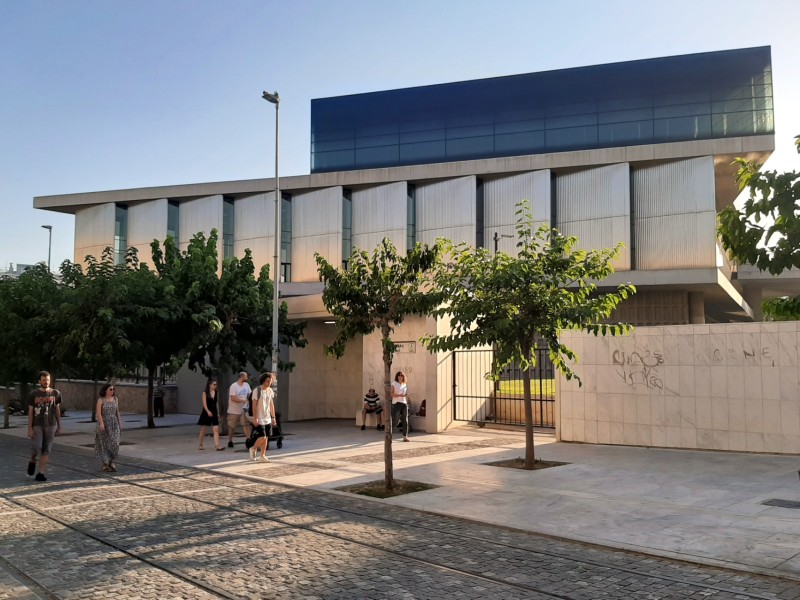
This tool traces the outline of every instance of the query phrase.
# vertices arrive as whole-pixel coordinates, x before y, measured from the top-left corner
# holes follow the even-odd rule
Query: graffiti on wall
[[[665,364],[663,352],[644,349],[629,352],[617,349],[612,352],[612,363],[617,374],[627,387],[634,388],[643,387],[657,392],[670,391],[666,387],[661,367]],[[725,350],[715,346],[710,350],[709,363],[725,363],[726,352],[730,359],[735,360],[740,351],[745,363],[756,363],[766,366],[777,366],[770,346],[759,347],[753,346],[740,349],[729,348]],[[698,360],[703,357],[698,355]]]
[[[647,350],[629,352],[614,350],[612,357],[612,362],[616,367],[616,371],[626,385],[630,387],[643,386],[652,390],[664,390],[664,382],[659,368],[664,364],[663,354],[659,352],[651,352]]]

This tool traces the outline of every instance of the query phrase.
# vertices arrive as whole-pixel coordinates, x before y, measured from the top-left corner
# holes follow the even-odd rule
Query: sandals
[[[204,449],[204,447],[203,446],[199,446],[198,449],[199,451],[203,451]]]
[[[214,449],[217,451],[224,451],[225,449],[224,447],[218,446]]]

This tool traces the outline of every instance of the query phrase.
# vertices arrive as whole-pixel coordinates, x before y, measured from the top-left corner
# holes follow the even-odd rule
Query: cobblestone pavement
[[[0,599],[11,598],[316,598],[335,599],[406,598],[658,599],[800,599],[800,586],[797,582],[724,570],[577,543],[420,512],[364,498],[304,489],[138,459],[124,459],[117,474],[100,473],[90,450],[57,446],[46,482],[36,482],[25,474],[27,442],[4,438],[0,458]],[[325,464],[308,463],[307,468],[326,468]]]

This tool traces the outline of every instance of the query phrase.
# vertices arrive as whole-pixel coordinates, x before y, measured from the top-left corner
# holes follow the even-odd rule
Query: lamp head
[[[278,105],[280,101],[280,98],[278,92],[271,93],[264,91],[262,95],[262,98],[273,104]]]
[[[41,227],[46,229],[48,230],[52,230],[52,226],[50,225],[42,225]]]

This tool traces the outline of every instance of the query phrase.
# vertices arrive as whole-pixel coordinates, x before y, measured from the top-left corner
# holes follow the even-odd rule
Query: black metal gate
[[[486,378],[486,374],[490,372],[493,358],[493,350],[456,350],[452,356],[453,420],[483,423],[487,422],[518,425],[525,425],[525,411],[523,393],[522,370],[516,363],[507,367],[496,382]],[[536,364],[530,369],[531,385],[531,399],[534,427],[555,428],[555,373],[547,348],[535,348]]]

